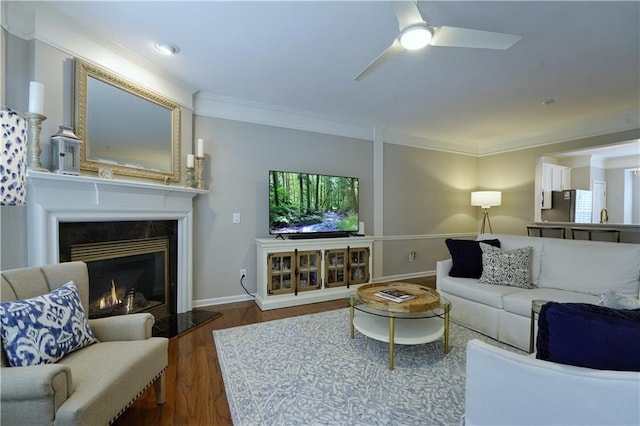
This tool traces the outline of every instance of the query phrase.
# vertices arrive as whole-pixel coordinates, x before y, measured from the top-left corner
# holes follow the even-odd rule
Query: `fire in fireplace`
[[[84,244],[78,244],[71,247],[71,260],[81,260],[87,263],[90,281],[89,296],[89,317],[94,318],[139,312],[151,312],[157,319],[169,315],[168,302],[168,237],[148,239]]]
[[[151,312],[157,320],[175,313],[175,228],[170,221],[152,222],[70,223],[60,227],[61,245],[61,260],[83,261],[87,264],[89,276],[89,318],[96,318],[140,312]]]
[[[111,291],[100,297],[97,302],[93,304],[95,306],[97,303],[97,309],[103,310],[104,309],[108,309],[114,306],[116,306],[122,303],[122,299],[118,297],[116,287],[113,279],[111,282]]]

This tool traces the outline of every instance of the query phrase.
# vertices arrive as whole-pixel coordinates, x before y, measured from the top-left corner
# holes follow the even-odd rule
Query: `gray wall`
[[[575,167],[571,169],[571,189],[576,189],[591,190],[592,171],[592,167]]]
[[[194,200],[194,300],[241,297],[245,294],[237,281],[240,267],[248,270],[247,289],[255,292],[256,260],[254,238],[267,236],[267,173],[269,169],[317,172],[360,177],[360,199],[362,219],[367,225],[367,234],[373,233],[374,201],[373,178],[382,171],[373,169],[373,142],[192,115],[191,111],[183,109],[182,156],[193,151],[192,141],[196,138],[205,138],[207,156],[205,178],[210,191]],[[447,257],[444,238],[470,236],[477,232],[482,218],[481,209],[470,206],[470,191],[477,189],[503,190],[503,205],[490,210],[494,232],[524,234],[526,224],[534,219],[534,172],[537,155],[599,145],[638,138],[638,130],[498,154],[478,157],[389,144],[384,144],[383,221],[383,276],[427,273],[435,270],[435,261]],[[69,54],[38,41],[26,42],[12,36],[7,36],[3,87],[10,88],[5,95],[7,106],[23,112],[27,107],[28,80],[36,79],[45,82],[45,105],[44,140],[71,116],[72,81]],[[24,208],[2,207],[0,269],[26,266],[26,225]],[[233,225],[231,219],[234,212],[241,213],[241,224]],[[408,262],[409,251],[417,251],[416,261]]]
[[[28,104],[29,70],[32,69],[29,52],[29,47],[34,42],[28,42],[12,35],[2,28],[2,51],[5,55],[2,62],[3,67],[2,74],[4,80],[1,85],[2,89],[2,104],[18,111],[26,111]],[[0,211],[0,270],[15,267],[26,266],[27,253],[26,240],[26,206],[10,207],[1,206]]]
[[[19,112],[25,112],[28,108],[29,81],[34,80],[42,82],[45,88],[44,101],[44,114],[47,118],[42,123],[41,139],[42,153],[41,160],[44,167],[50,167],[50,151],[49,136],[55,134],[60,124],[73,124],[73,99],[74,79],[73,56],[48,44],[36,40],[26,41],[7,33],[3,28],[3,40],[6,56],[2,75],[6,80],[1,84],[8,89],[4,95],[6,106]],[[0,211],[0,269],[6,269],[27,266],[27,249],[26,242],[27,234],[26,207],[7,207],[1,206]],[[187,153],[193,152],[192,139],[192,111],[183,107],[181,111],[181,153],[183,160]]]
[[[624,223],[624,217],[625,207],[624,203],[625,195],[625,177],[628,173],[625,168],[614,168],[606,170],[604,176],[601,180],[606,180],[607,184],[606,189],[606,204],[608,211],[609,219],[609,223]],[[637,213],[638,205],[640,202],[640,187],[638,184],[640,180],[632,177],[631,182],[630,194],[635,191],[635,196],[630,195],[633,203],[635,203],[635,215],[633,214],[634,206],[631,206],[632,212],[631,219],[636,220],[631,223],[640,223]]]
[[[360,186],[360,220],[367,222],[372,221],[373,189],[373,149],[371,141],[362,140],[206,117],[195,116],[195,137],[205,139],[206,165],[206,181],[210,194],[197,196],[194,206],[194,299],[198,300],[238,295],[244,293],[239,284],[239,269],[247,268],[246,288],[252,292],[256,290],[256,252],[255,237],[268,237],[268,170],[298,171],[358,177]],[[241,224],[232,224],[233,212],[241,213]]]
[[[444,239],[455,234],[471,234],[478,231],[476,208],[470,206],[470,193],[477,184],[478,173],[476,157],[390,144],[384,144],[384,238],[383,275],[388,276],[417,273],[434,270],[436,261],[448,257]],[[409,261],[409,255],[412,251],[416,252],[415,261]]]
[[[607,184],[606,191],[606,205],[608,210],[609,220],[612,223],[624,223],[624,207],[622,202],[624,199],[623,187],[624,189],[624,169],[610,169],[606,171],[606,180]],[[613,200],[619,200],[618,203],[614,203]]]

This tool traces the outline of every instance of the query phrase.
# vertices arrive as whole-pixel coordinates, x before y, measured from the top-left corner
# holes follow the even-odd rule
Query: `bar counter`
[[[581,228],[604,229],[617,229],[621,230],[620,243],[633,243],[640,244],[640,224],[630,224],[608,223],[581,223],[559,222],[550,222],[532,222],[531,225],[539,226],[560,227],[565,227],[566,239],[571,239],[571,228]]]

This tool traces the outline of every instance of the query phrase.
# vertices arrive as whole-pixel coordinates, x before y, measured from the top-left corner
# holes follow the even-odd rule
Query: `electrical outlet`
[[[415,251],[411,251],[409,255],[409,262],[413,262],[414,261],[416,256],[416,252]]]
[[[247,270],[245,269],[240,269],[240,278],[242,279],[244,276],[246,279]]]

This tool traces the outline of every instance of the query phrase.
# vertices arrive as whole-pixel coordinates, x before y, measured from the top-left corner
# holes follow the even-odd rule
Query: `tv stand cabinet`
[[[356,237],[283,240],[272,238],[264,238],[256,239],[257,253],[257,289],[256,302],[262,311],[344,298],[351,291],[362,285],[370,282],[372,274],[371,254],[374,238],[363,236]]]

